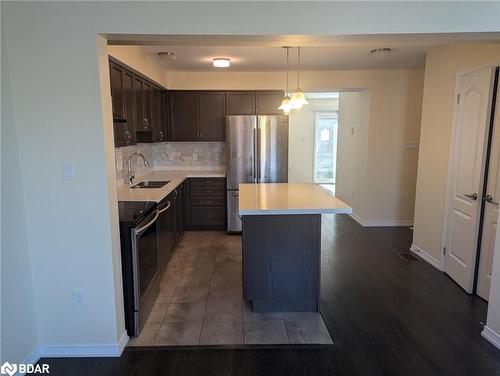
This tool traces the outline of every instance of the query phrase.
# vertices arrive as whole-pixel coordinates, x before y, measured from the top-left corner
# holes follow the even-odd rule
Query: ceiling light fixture
[[[372,56],[379,57],[386,57],[390,55],[390,54],[394,52],[394,50],[393,48],[389,48],[385,47],[387,48],[376,48],[371,50],[370,53]]]
[[[297,55],[297,87],[291,98],[291,105],[293,109],[299,109],[304,105],[308,104],[308,101],[307,101],[303,92],[300,88],[300,72],[301,52],[301,48],[299,45]]]
[[[159,58],[165,59],[167,60],[174,61],[176,60],[178,55],[175,52],[171,51],[164,51],[158,53]]]
[[[230,66],[230,59],[228,58],[223,58],[219,57],[221,58],[213,58],[213,66],[217,68],[226,68]]]
[[[283,110],[284,114],[288,114],[292,108],[290,104],[291,102],[290,95],[289,97],[288,91],[289,71],[289,51],[291,47],[289,46],[282,47],[286,49],[286,86],[285,95],[281,104],[279,108],[277,109]]]

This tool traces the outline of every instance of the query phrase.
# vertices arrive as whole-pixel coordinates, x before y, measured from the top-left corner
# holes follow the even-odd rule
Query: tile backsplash
[[[147,169],[140,158],[134,158],[132,164],[133,170],[137,176],[145,173],[148,169],[159,168],[173,168],[178,169],[184,167],[188,168],[197,167],[209,167],[216,168],[225,166],[226,162],[226,144],[221,142],[164,142],[166,143],[144,144],[140,144],[117,148],[115,150],[117,185],[127,184],[128,175],[127,166],[129,156],[135,152],[143,153],[150,165]]]
[[[156,168],[180,166],[193,167],[191,166],[216,167],[224,166],[226,162],[226,144],[221,142],[166,142],[153,144],[154,159]]]

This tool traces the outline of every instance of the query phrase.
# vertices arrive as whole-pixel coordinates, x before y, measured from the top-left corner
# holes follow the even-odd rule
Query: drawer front
[[[205,195],[201,197],[196,197],[192,196],[191,201],[191,205],[197,207],[221,207],[225,206],[225,203],[224,196],[207,196]]]
[[[193,207],[191,210],[191,221],[193,225],[223,225],[225,222],[225,210],[223,207],[215,208],[206,208],[202,207],[198,208]]]
[[[197,190],[210,189],[217,189],[224,190],[225,188],[225,178],[192,178],[191,180],[190,178],[191,189],[197,191]]]
[[[223,198],[225,194],[225,190],[223,188],[217,187],[205,187],[201,188],[192,188],[191,191],[191,196],[193,199],[196,198],[203,198],[207,197],[208,198]]]

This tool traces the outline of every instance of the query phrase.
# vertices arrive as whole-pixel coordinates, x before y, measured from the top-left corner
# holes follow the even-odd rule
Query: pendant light
[[[287,62],[286,75],[286,87],[285,96],[280,106],[278,109],[283,110],[284,114],[288,114],[292,108],[291,105],[291,101],[290,97],[288,93],[289,70],[289,51],[291,47],[287,46],[282,47],[286,49],[286,53],[287,59],[286,57]]]
[[[303,92],[300,88],[300,64],[301,52],[301,48],[299,45],[298,49],[297,58],[297,87],[291,98],[291,105],[293,109],[299,109],[304,105],[308,104],[308,103]]]

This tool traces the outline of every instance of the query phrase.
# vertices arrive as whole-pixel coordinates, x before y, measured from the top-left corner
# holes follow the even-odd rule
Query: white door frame
[[[461,80],[464,75],[476,72],[488,68],[494,69],[496,67],[500,66],[500,61],[498,62],[492,63],[460,71],[458,71],[456,75],[454,95],[453,99],[454,103],[452,122],[451,136],[449,154],[448,164],[447,183],[443,223],[440,264],[439,270],[445,271],[445,259],[446,259],[444,251],[447,243],[447,231],[449,219],[449,210],[451,205],[452,187],[452,181],[454,176],[453,171],[453,164],[456,139],[457,126],[456,125],[458,114],[458,106],[457,99],[460,89]],[[494,77],[494,71],[492,74],[492,80]],[[493,89],[493,85],[491,85],[491,92]],[[483,181],[484,179],[484,170],[483,172]]]

